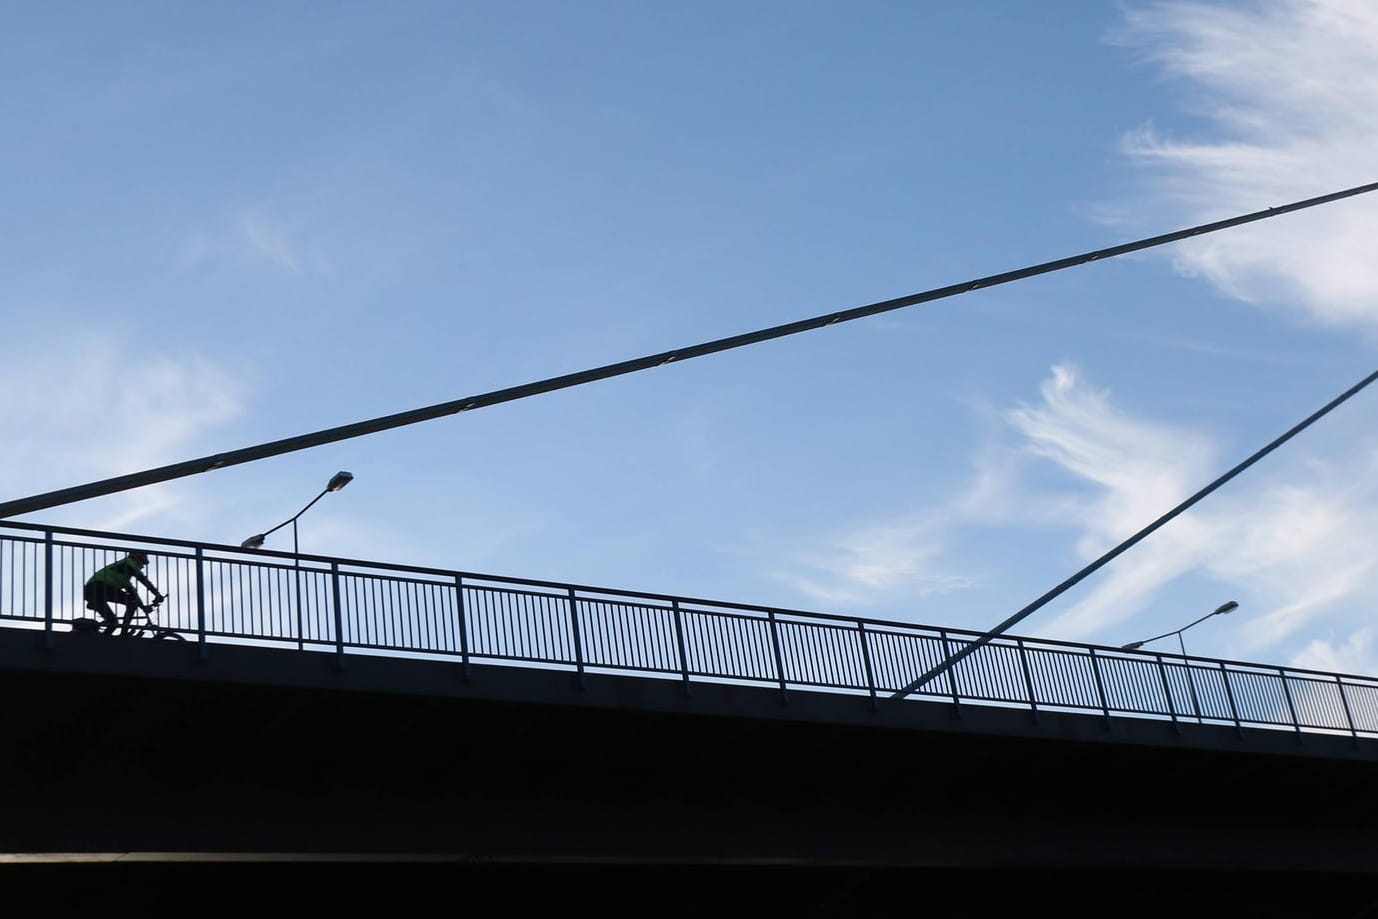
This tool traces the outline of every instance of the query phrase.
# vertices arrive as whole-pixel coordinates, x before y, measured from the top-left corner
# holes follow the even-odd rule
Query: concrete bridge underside
[[[4,752],[0,756],[0,857],[13,861],[350,860],[557,866],[806,866],[825,871],[1246,872],[1260,891],[1265,877],[1368,878],[1378,867],[1378,747],[1368,741],[1165,722],[1026,711],[933,703],[872,707],[864,698],[695,683],[687,694],[676,680],[573,673],[474,665],[466,680],[458,664],[350,656],[341,670],[332,654],[212,645],[205,661],[187,644],[60,634],[46,651],[37,632],[0,629],[0,690],[4,695]]]

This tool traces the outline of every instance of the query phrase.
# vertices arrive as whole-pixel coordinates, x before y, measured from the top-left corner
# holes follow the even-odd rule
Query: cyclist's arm
[[[140,572],[136,572],[134,576],[150,590],[156,599],[164,596],[150,580]]]

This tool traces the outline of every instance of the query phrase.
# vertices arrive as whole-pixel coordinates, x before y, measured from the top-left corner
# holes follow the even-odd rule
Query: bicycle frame
[[[125,637],[133,637],[168,638],[180,641],[185,640],[184,636],[174,629],[161,625],[154,620],[150,611],[145,611],[130,618],[128,622],[116,627],[116,634]]]
[[[156,639],[165,638],[182,641],[186,638],[176,630],[159,624],[153,617],[153,612],[162,600],[158,600],[126,615],[118,617],[117,623],[105,635],[123,637],[148,637]],[[73,631],[101,634],[106,623],[92,617],[84,617],[73,620],[72,626]]]

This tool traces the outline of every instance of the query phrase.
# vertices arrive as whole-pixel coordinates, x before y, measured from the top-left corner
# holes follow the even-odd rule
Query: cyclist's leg
[[[121,591],[120,601],[124,604],[125,608],[120,631],[121,636],[128,637],[131,633],[131,624],[136,610],[142,607],[136,594],[131,591]]]
[[[118,619],[108,603],[109,596],[104,586],[100,584],[90,584],[85,588],[84,593],[87,608],[99,614],[102,622],[100,630],[103,634],[112,634],[115,627],[118,623]]]
[[[100,631],[106,635],[113,635],[115,630],[119,623],[119,620],[108,602],[101,601],[96,609],[102,620]]]

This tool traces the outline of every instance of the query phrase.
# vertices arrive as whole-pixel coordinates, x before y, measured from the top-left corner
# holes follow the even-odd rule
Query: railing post
[[[204,556],[203,547],[197,546],[195,553],[196,579],[196,604],[197,626],[198,658],[203,661],[208,658],[208,650],[206,638]]]
[[[332,599],[334,624],[336,639],[336,671],[342,671],[345,667],[345,658],[343,634],[342,608],[341,603],[338,562],[332,561],[331,566]]]
[[[1358,736],[1357,731],[1347,699],[1341,677],[1337,674],[1335,678],[1340,697],[1351,733],[1355,747],[1358,748]]]
[[[44,638],[43,645],[46,650],[52,650],[55,646],[55,641],[53,629],[54,595],[53,580],[53,530],[45,530],[44,541],[45,567]]]
[[[584,661],[576,595],[574,587],[568,587],[568,599],[575,654],[577,675],[577,684],[580,689],[585,688]]]
[[[1029,702],[1032,720],[1036,725],[1039,719],[1037,701],[1026,656],[1025,646],[1022,638],[1017,638],[1016,644]]]
[[[1165,701],[1172,721],[1174,733],[1180,734],[1181,729],[1175,711],[1175,703],[1167,676],[1165,664],[1161,653],[1155,653],[1156,658],[1165,694]]]
[[[673,599],[672,604],[682,683],[682,693],[687,698],[690,694],[690,685],[688,665],[681,610],[678,599]]]
[[[464,597],[463,579],[461,575],[455,575],[456,598],[462,667],[462,678],[467,681],[470,679],[470,656],[467,631],[467,616]]]
[[[775,612],[771,609],[768,613],[768,619],[781,697],[782,704],[788,704],[788,698],[786,690],[786,680]]]
[[[955,666],[951,666],[946,669],[952,703],[952,718],[961,718],[960,703],[955,678]],[[951,650],[947,630],[942,628],[939,632],[942,644],[944,660],[951,658]]]
[[[1190,698],[1192,702],[1193,712],[1199,723],[1203,723],[1203,717],[1199,697],[1197,693],[1194,681],[1194,672],[1191,661],[1183,655],[1182,659],[1184,670],[1187,678]]]
[[[1099,661],[1095,647],[1090,647],[1090,656],[1093,674],[1104,719],[1104,728],[1109,731],[1111,725],[1107,698],[1099,666]]]
[[[304,637],[305,625],[301,586],[301,576],[300,555],[294,551],[293,581],[294,587],[294,604],[298,643],[298,650],[304,650]]]
[[[1302,742],[1302,737],[1301,726],[1296,711],[1287,681],[1287,677],[1284,668],[1279,667],[1278,672],[1291,718],[1296,732],[1296,738],[1299,744]]]
[[[869,650],[869,643],[864,620],[858,620],[858,632],[866,675],[867,685],[870,697],[870,706],[873,711],[878,711],[877,693]]]
[[[1243,738],[1241,724],[1232,691],[1229,679],[1229,673],[1223,661],[1218,662],[1231,713],[1232,720],[1234,721],[1237,737]]]

